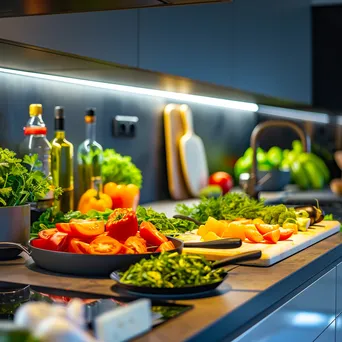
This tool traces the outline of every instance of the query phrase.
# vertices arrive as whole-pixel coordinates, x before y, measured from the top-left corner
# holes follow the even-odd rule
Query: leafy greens
[[[134,184],[140,188],[141,188],[142,184],[142,177],[141,170],[136,167],[129,156],[123,156],[118,153],[113,149],[106,149],[103,154],[102,176],[104,184],[109,182],[113,182],[119,184]]]
[[[34,169],[40,166],[41,163],[38,159],[38,155],[25,156],[23,160],[16,157],[16,153],[7,149],[0,148],[0,207],[18,206],[39,200],[44,198],[48,192],[52,189],[52,183],[50,179],[45,176],[42,172]],[[55,197],[58,197],[63,191],[59,188],[55,188],[54,193]]]

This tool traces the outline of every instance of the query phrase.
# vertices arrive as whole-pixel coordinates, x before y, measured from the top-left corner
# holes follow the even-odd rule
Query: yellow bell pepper
[[[95,189],[88,189],[81,197],[78,205],[78,209],[81,213],[85,214],[92,209],[95,210],[103,212],[104,210],[108,208],[112,208],[112,201],[111,197],[103,193],[99,192]]]

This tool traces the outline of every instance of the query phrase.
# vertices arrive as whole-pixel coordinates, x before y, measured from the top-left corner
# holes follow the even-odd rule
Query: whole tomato
[[[213,174],[212,174],[209,179],[209,184],[212,185],[217,185],[221,187],[223,194],[224,194],[230,191],[234,185],[232,176],[225,172],[217,172]]]

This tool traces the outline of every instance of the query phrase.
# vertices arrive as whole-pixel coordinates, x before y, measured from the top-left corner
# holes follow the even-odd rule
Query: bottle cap
[[[56,106],[55,109],[55,118],[58,119],[63,119],[64,117],[64,107],[58,106]]]
[[[86,111],[85,118],[85,122],[87,123],[91,123],[95,122],[96,118],[95,110],[97,109],[94,108],[88,108]]]
[[[43,109],[41,104],[31,104],[29,107],[29,114],[31,117],[34,116],[41,115],[43,113]]]

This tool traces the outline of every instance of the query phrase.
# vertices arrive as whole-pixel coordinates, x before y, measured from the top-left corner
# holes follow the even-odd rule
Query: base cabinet
[[[234,340],[234,342],[287,342],[291,341],[312,342],[316,340],[320,342],[335,342],[335,325],[336,277],[336,267],[326,273],[272,313],[266,317],[239,337]]]
[[[337,318],[335,324],[336,322],[336,342],[338,342],[342,341],[342,314],[340,314]]]

